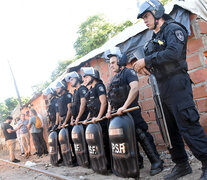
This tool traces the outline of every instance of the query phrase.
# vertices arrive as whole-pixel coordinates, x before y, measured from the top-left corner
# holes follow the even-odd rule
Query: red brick
[[[200,19],[198,22],[198,24],[200,28],[200,33],[202,34],[206,34],[207,32],[207,22],[203,20]]]
[[[163,145],[164,143],[163,139],[161,135],[161,133],[156,133],[155,136],[155,141],[157,145]]]
[[[205,112],[207,112],[207,98],[199,100],[196,100],[196,102],[197,106],[200,113]]]
[[[200,123],[202,127],[207,127],[207,113],[203,113],[205,114],[200,114]]]
[[[148,85],[148,77],[146,76],[141,76],[143,77],[139,78],[139,89],[143,87]]]
[[[198,86],[193,88],[193,93],[194,99],[203,98],[203,97],[207,97],[207,88],[205,84],[204,84],[200,86]]]
[[[190,39],[187,44],[187,55],[189,55],[193,53],[198,51],[199,49],[204,47],[203,42],[202,44],[202,39],[200,38],[198,39]]]
[[[190,21],[191,21],[197,18],[197,15],[195,14],[190,14]]]
[[[151,122],[148,124],[149,130],[149,132],[153,133],[156,132],[160,132],[159,129],[159,128],[156,122]]]
[[[203,69],[199,69],[195,71],[190,73],[190,76],[194,83],[197,84],[197,83],[205,81],[207,78],[207,68],[201,68]]]
[[[202,65],[200,59],[199,54],[196,54],[196,55],[189,57],[187,57],[187,61],[189,70],[191,70],[201,66]]]
[[[149,116],[151,121],[155,121],[156,119],[155,113],[154,110],[153,111],[149,111]]]
[[[139,91],[140,94],[140,98],[141,100],[152,97],[152,91],[151,86],[147,86],[149,87],[146,87],[142,89]]]
[[[148,112],[143,112],[141,113],[143,118],[146,122],[148,122],[150,121],[150,118]]]
[[[151,98],[150,100],[146,100],[140,103],[141,106],[143,111],[148,110],[154,109],[154,102]]]

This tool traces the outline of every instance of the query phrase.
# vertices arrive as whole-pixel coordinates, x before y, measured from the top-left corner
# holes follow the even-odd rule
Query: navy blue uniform
[[[194,103],[193,98],[191,83],[192,82],[187,71],[186,53],[187,39],[187,32],[183,26],[176,23],[171,20],[167,20],[161,27],[160,31],[156,34],[154,33],[151,41],[146,45],[145,50],[145,59],[146,67],[155,75],[157,79],[160,92],[161,99],[164,111],[173,148],[169,150],[172,156],[172,160],[176,163],[180,163],[186,161],[188,158],[186,152],[184,148],[184,144],[182,138],[183,137],[185,141],[195,156],[197,158],[202,161],[207,161],[207,137],[204,131],[199,122],[199,115]]]
[[[133,69],[125,68],[122,70],[113,77],[109,87],[109,93],[108,93],[110,105],[112,106],[112,108],[116,110],[124,105],[125,101],[127,100],[130,88],[129,84],[134,81],[138,81],[138,77],[136,73]],[[140,129],[144,132],[152,147],[156,155],[159,156],[159,155],[156,149],[152,135],[146,130],[148,130],[148,126],[141,115],[141,108],[138,109],[130,112],[129,112],[132,116],[134,121],[135,127]],[[128,108],[139,106],[138,103],[138,96],[137,96],[134,101],[130,104]]]
[[[75,89],[72,99],[71,112],[74,119],[76,119],[76,118],[78,115],[80,107],[81,102],[81,98],[85,98],[85,96],[88,90],[85,86],[81,85],[76,91]],[[80,118],[80,121],[86,120],[88,114],[88,110],[87,107],[86,107],[84,112]]]

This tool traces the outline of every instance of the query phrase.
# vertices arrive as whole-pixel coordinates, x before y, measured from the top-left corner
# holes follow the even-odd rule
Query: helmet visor
[[[67,74],[66,74],[65,78],[66,82],[69,82],[70,80],[70,78],[79,78],[79,76],[77,72],[76,71],[72,71],[74,72],[71,72]]]
[[[82,67],[80,71],[81,76],[82,76],[84,77],[88,75],[95,76],[95,71],[93,67]]]
[[[56,88],[56,91],[59,87],[60,88],[64,87],[63,83],[62,83],[59,81],[58,81],[55,88]]]
[[[44,91],[43,89],[43,95],[46,96],[47,96],[47,95],[52,93],[52,89],[48,87],[48,89],[47,87]]]
[[[122,54],[119,48],[118,47],[114,47],[108,50],[104,53],[104,56],[108,58],[108,59],[112,57],[112,56],[116,56],[120,58],[122,57]]]

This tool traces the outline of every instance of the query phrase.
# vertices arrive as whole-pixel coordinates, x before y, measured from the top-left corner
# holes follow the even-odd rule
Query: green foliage
[[[65,60],[63,61],[59,61],[58,64],[57,68],[52,72],[51,77],[51,81],[53,81],[57,79],[67,68],[67,66],[73,62],[73,60]]]
[[[168,3],[169,1],[173,1],[171,0],[161,0],[162,4],[164,5]]]
[[[79,28],[78,32],[79,36],[74,44],[74,49],[75,47],[77,57],[79,58],[87,54],[91,51],[103,45],[107,40],[115,35],[119,32],[123,31],[126,27],[130,26],[133,24],[129,21],[127,21],[118,25],[113,24],[105,20],[105,18],[101,15],[95,15],[87,18],[87,20],[80,25]]]
[[[11,98],[7,98],[4,102],[0,103],[0,122],[3,122],[7,116],[11,114],[11,113],[15,108],[18,105],[19,101],[18,103],[18,98],[10,97]],[[22,103],[25,104],[29,101],[30,98],[28,97],[21,97]]]
[[[33,95],[34,95],[41,92],[46,88],[49,86],[50,82],[49,81],[45,81],[47,82],[40,83],[32,86]]]

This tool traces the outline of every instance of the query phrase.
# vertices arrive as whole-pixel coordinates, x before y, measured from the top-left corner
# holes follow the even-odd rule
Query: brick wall
[[[189,67],[189,73],[191,78],[195,84],[193,87],[193,92],[195,101],[201,117],[200,120],[201,125],[203,126],[206,133],[207,133],[207,80],[207,22],[192,14],[190,17],[192,34],[189,38],[188,42],[187,51],[187,60]]]

